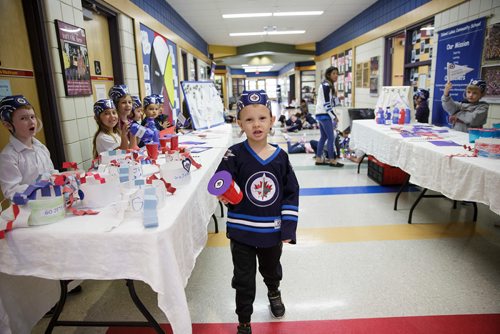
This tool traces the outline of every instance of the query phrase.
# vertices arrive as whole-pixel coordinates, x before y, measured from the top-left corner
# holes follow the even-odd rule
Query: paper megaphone
[[[239,203],[243,198],[243,194],[238,186],[234,181],[230,173],[226,171],[219,171],[213,175],[208,184],[208,189],[209,193],[216,196],[221,197],[229,203],[235,205]]]

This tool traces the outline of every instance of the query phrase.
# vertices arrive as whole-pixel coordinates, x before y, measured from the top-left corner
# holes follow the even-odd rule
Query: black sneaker
[[[238,329],[237,334],[251,334],[252,332],[250,324],[239,324],[237,328]]]
[[[281,318],[284,316],[285,312],[285,307],[282,301],[281,296],[281,292],[278,290],[274,291],[272,291],[268,292],[268,297],[270,304],[270,309],[273,316],[273,317],[277,318]]]

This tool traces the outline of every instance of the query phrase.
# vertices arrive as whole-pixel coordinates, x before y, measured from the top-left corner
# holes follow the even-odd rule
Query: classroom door
[[[88,52],[88,59],[90,67],[93,93],[93,97],[94,101],[104,98],[108,98],[108,91],[114,84],[114,76],[110,38],[108,18],[100,13],[93,12],[92,19],[88,19],[84,20],[84,28],[86,32]]]
[[[390,69],[390,79],[389,86],[403,86],[404,76],[405,52],[405,42],[406,36],[405,32],[401,32],[393,36],[388,37],[386,42],[389,44],[389,52],[388,56],[390,60],[389,71]]]

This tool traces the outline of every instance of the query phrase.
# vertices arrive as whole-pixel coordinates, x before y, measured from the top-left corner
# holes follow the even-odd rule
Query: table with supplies
[[[439,127],[421,124],[409,124],[404,126],[376,124],[375,120],[355,120],[352,127],[351,140],[353,147],[373,156],[378,160],[389,165],[398,167],[410,175],[410,183],[440,193],[449,198],[455,200],[476,202],[485,204],[494,212],[500,215],[500,159],[496,159],[481,157],[473,157],[474,144],[469,142],[469,134]],[[419,135],[415,135],[415,127],[423,127]]]
[[[206,244],[208,223],[217,206],[217,198],[207,193],[207,185],[230,143],[232,129],[230,125],[222,125],[204,132],[203,138],[193,133],[179,137],[179,145],[193,143],[192,157],[203,166],[191,172],[190,179],[186,185],[178,187],[176,193],[167,196],[165,205],[158,210],[158,227],[145,228],[142,221],[142,215],[134,214],[125,217],[119,225],[111,228],[107,218],[113,218],[105,210],[94,216],[68,216],[61,221],[48,225],[11,230],[0,242],[0,334],[19,334],[30,333],[33,326],[59,299],[59,280],[113,280],[117,279],[140,280],[146,283],[157,293],[158,305],[168,319],[175,334],[191,334],[191,320],[184,289],[195,264],[195,260]]]

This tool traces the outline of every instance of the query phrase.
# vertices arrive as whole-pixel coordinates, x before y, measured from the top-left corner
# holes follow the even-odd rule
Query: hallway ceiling
[[[210,45],[217,45],[237,47],[262,43],[272,48],[273,43],[300,45],[318,42],[343,25],[376,2],[376,0],[219,0],[208,1],[204,0],[166,0],[201,36]],[[311,47],[305,54],[297,53],[282,53],[268,54],[264,62],[271,61],[274,65],[271,70],[278,70],[290,62],[304,61],[311,60]],[[298,11],[325,11],[321,16],[276,16],[247,18],[223,19],[222,14],[258,13],[295,12]],[[215,55],[217,64],[227,65],[233,68],[241,68],[240,64],[258,63],[264,60],[255,54],[238,53],[238,55],[219,58]],[[228,35],[231,33],[248,32],[258,32],[274,26],[277,31],[292,30],[305,30],[304,34],[286,35],[246,36],[232,37]],[[268,52],[276,51],[268,48]]]

